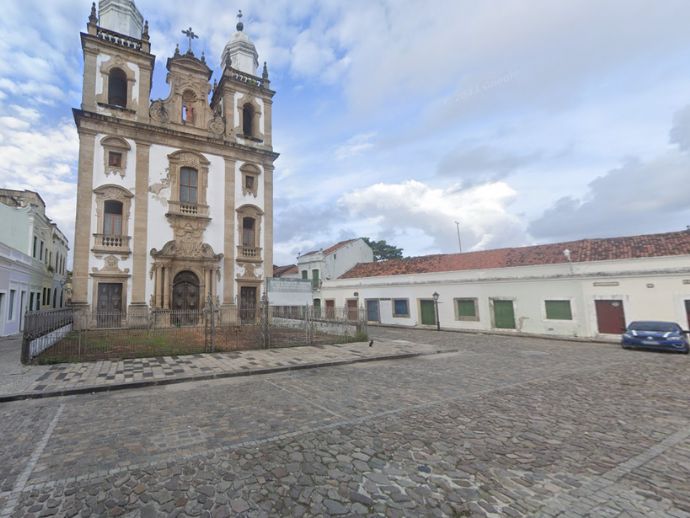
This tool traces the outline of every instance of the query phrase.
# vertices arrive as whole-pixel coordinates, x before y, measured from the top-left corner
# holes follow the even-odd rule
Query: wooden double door
[[[122,283],[98,283],[97,307],[96,318],[98,327],[120,327],[122,318]]]
[[[256,321],[257,317],[257,288],[253,286],[242,286],[240,289],[240,307],[239,307],[241,323],[252,323]]]
[[[192,271],[182,271],[176,275],[173,281],[172,298],[172,322],[176,325],[196,325],[199,320],[200,298],[200,290],[198,277]]]

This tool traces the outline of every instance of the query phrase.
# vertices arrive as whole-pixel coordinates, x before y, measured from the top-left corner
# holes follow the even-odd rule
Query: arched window
[[[127,107],[127,77],[123,70],[119,68],[113,68],[110,72],[108,78],[108,104],[123,107]]]
[[[196,204],[198,200],[197,195],[198,177],[197,172],[195,169],[188,167],[182,167],[180,170],[180,194],[179,201],[185,203],[191,203]]]
[[[253,125],[254,109],[251,104],[248,103],[243,106],[243,134],[246,136],[253,136]]]
[[[250,217],[243,217],[243,228],[242,243],[244,247],[256,247],[255,234],[255,222],[254,218]]]
[[[111,200],[106,200],[104,203],[104,225],[103,234],[107,236],[122,236],[122,224],[123,206],[122,202]]]

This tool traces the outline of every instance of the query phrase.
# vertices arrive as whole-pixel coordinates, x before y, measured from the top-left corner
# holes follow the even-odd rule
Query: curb
[[[489,330],[455,329],[441,327],[440,332],[444,332],[461,334],[487,336],[495,336],[519,338],[530,338],[577,343],[589,343],[615,345],[620,345],[620,339],[610,339],[568,336],[564,335],[553,335],[532,333],[514,332],[504,332]],[[390,324],[369,323],[368,326],[374,328],[407,329],[430,332],[437,332],[436,328],[409,326]]]
[[[188,382],[261,375],[326,367],[342,366],[351,364],[390,360],[407,359],[416,357],[458,352],[458,349],[441,349],[433,351],[405,353],[364,358],[358,358],[346,360],[335,360],[326,362],[287,366],[263,368],[247,371],[238,371],[224,372],[155,380],[145,380],[125,383],[106,385],[94,385],[38,393],[27,392],[5,395],[0,395],[0,403],[31,399],[38,399],[76,395],[90,394],[113,391],[175,384]]]

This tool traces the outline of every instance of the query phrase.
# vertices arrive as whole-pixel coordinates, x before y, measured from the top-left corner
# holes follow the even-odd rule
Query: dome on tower
[[[142,39],[143,17],[132,0],[99,0],[99,25],[106,29],[138,39]]]
[[[226,45],[222,53],[221,62],[225,66],[231,65],[231,67],[247,74],[256,75],[259,64],[258,61],[258,54],[254,44],[243,30],[244,26],[241,20],[243,12],[239,11],[238,16],[238,22],[236,26],[237,30],[230,41]]]

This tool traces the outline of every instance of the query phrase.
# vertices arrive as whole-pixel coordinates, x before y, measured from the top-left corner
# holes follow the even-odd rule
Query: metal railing
[[[255,306],[223,307],[209,300],[203,309],[183,310],[132,308],[128,311],[90,311],[74,308],[27,313],[22,352],[22,362],[56,363],[61,362],[165,356],[183,354],[304,345],[339,343],[366,339],[366,320],[363,310],[349,308],[322,308],[306,306],[269,306],[266,300]]]
[[[67,334],[73,329],[73,311],[69,308],[62,309],[56,309],[37,311],[27,311],[24,318],[24,327],[22,341],[21,359],[22,363],[27,363],[47,349],[57,343]]]
[[[137,50],[142,50],[142,41],[138,39],[122,34],[100,27],[98,27],[96,35],[99,39],[121,46]]]

